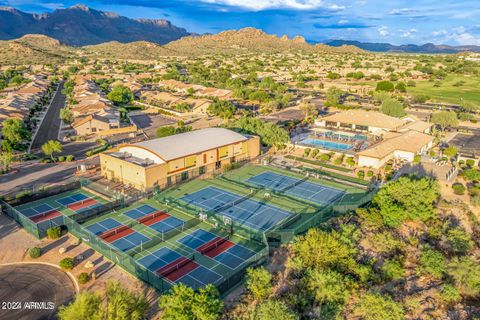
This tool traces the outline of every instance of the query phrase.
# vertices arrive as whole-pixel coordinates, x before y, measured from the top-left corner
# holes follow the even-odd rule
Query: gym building
[[[260,155],[260,139],[256,136],[248,136],[223,128],[208,128],[132,144],[119,146],[100,155],[101,172],[102,176],[110,180],[122,183],[143,191],[150,190],[157,187],[162,189],[188,179],[208,173],[221,171],[225,166],[239,161],[252,159]]]

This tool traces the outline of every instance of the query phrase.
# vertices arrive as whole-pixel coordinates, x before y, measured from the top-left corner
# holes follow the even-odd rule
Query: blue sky
[[[439,44],[464,45],[469,44],[480,45],[480,0],[359,0],[343,1],[315,0],[99,0],[84,0],[82,3],[98,10],[111,11],[133,18],[163,18],[192,32],[203,33],[216,33],[223,30],[247,27],[256,27],[273,34],[281,35],[286,34],[290,36],[300,35],[309,40],[322,41],[329,39],[343,39],[400,44],[412,43],[421,44],[428,42]],[[0,5],[9,5],[28,12],[44,12],[73,5],[80,1],[62,0],[0,0]]]

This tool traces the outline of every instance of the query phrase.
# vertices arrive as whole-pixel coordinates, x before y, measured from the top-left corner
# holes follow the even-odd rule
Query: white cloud
[[[319,8],[323,8],[328,9],[334,11],[340,11],[345,9],[345,6],[333,5],[326,5],[323,0],[202,0],[203,2],[215,4],[226,5],[244,8],[252,10],[262,10],[276,8],[287,8],[301,10],[306,10]]]
[[[480,45],[480,35],[475,34],[475,26],[467,28],[464,26],[459,26],[449,30],[443,29],[431,32],[434,38],[432,42],[441,43],[454,43],[458,45]]]
[[[408,30],[403,30],[401,29],[399,30],[401,33],[400,37],[405,38],[415,38],[418,31],[417,29],[413,28]]]
[[[388,27],[386,26],[380,26],[377,30],[380,35],[380,36],[385,37],[386,37],[390,34],[389,31]]]

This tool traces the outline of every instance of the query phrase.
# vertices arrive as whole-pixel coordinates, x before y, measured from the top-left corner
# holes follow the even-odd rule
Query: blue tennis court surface
[[[132,209],[124,213],[126,215],[132,219],[136,220],[142,217],[158,211],[158,209],[156,209],[148,205],[142,205],[142,206]]]
[[[154,273],[158,270],[181,258],[185,258],[184,256],[171,249],[166,247],[163,247],[138,260],[139,263]],[[195,269],[184,275],[175,281],[175,283],[182,283],[195,289],[203,287],[210,283],[214,284],[220,280],[222,276],[215,272],[202,266],[198,265]]]
[[[226,250],[213,258],[215,260],[225,265],[231,269],[237,269],[244,262],[250,258],[255,255],[255,252],[239,244],[235,244],[235,245]],[[218,236],[212,233],[202,229],[198,229],[180,239],[176,240],[180,243],[194,250],[198,248],[212,240],[218,237]]]
[[[151,239],[147,237],[135,231],[135,232],[132,233],[110,243],[114,246],[122,251],[127,251],[140,245],[150,240]]]
[[[28,217],[30,217],[47,212],[55,209],[49,205],[44,203],[34,207],[22,209],[22,210],[19,211],[24,215]]]
[[[157,231],[157,232],[164,233],[168,232],[174,229],[182,229],[184,224],[184,221],[174,217],[170,216],[170,217],[149,226],[149,227]]]
[[[246,181],[260,187],[261,187],[277,191],[283,191],[287,194],[322,205],[328,205],[334,202],[343,196],[345,192],[341,190],[306,181],[302,181],[300,179],[276,173],[269,171],[267,171],[250,178]],[[293,186],[290,189],[289,186]],[[295,185],[296,183],[300,184]]]
[[[56,200],[58,203],[64,206],[67,206],[74,203],[88,199],[89,199],[89,197],[83,194],[79,193],[73,195]]]
[[[99,235],[105,232],[120,226],[123,224],[112,218],[108,218],[106,219],[101,221],[93,224],[85,228],[96,235]]]
[[[242,196],[211,186],[209,186],[196,192],[183,196],[180,200],[188,203],[208,211],[215,211],[220,209],[217,214],[225,216],[233,220],[238,223],[245,225],[253,229],[265,231],[277,225],[282,221],[290,216],[290,213],[282,209],[263,203],[251,199],[247,199],[230,208],[222,209],[220,208],[226,205],[242,198]]]

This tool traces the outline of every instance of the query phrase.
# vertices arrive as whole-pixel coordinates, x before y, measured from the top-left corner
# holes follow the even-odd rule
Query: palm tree
[[[41,148],[44,154],[48,156],[50,156],[52,161],[54,160],[53,155],[55,152],[60,153],[62,150],[62,146],[59,141],[54,140],[50,140],[42,145]]]

